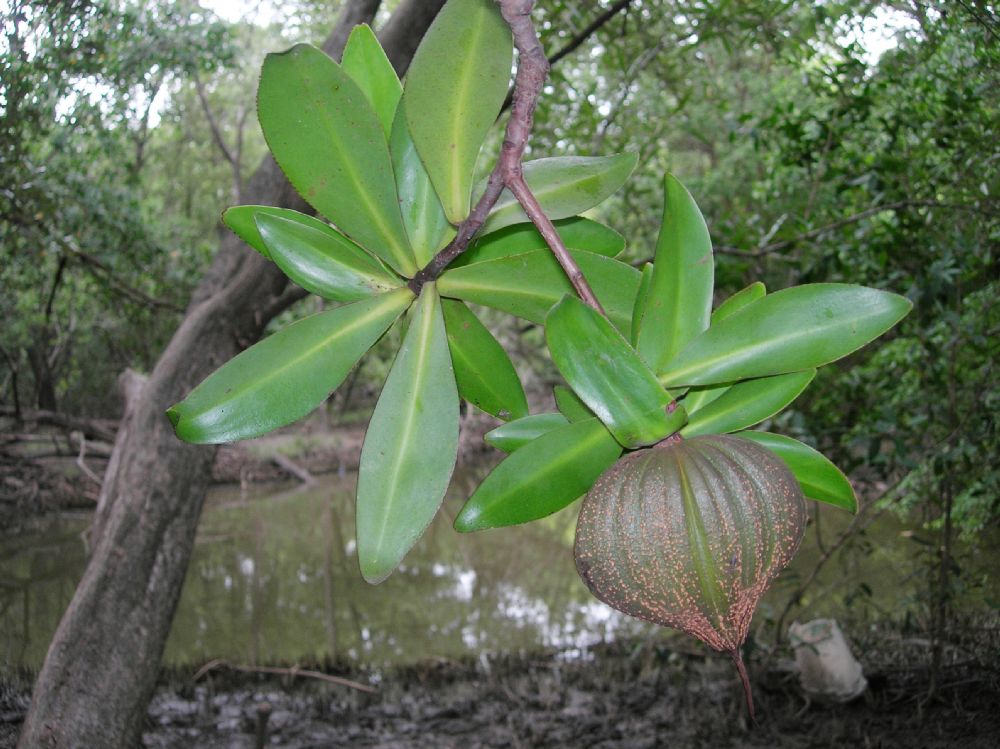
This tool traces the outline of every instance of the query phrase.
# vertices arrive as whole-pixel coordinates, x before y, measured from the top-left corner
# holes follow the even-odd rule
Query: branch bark
[[[523,178],[522,159],[532,128],[535,107],[550,68],[549,63],[534,28],[530,14],[535,0],[497,0],[504,19],[512,31],[515,46],[519,54],[512,108],[499,158],[488,179],[486,189],[466,219],[459,225],[455,238],[409,281],[409,287],[418,296],[424,284],[436,280],[452,262],[466,250],[484,223],[505,188],[510,190],[544,238],[582,300],[603,314],[603,310],[585,277]]]
[[[583,29],[572,37],[566,44],[553,54],[548,57],[550,67],[579,48],[582,44],[611,20],[619,13],[631,5],[632,0],[620,0],[602,13]],[[513,96],[513,90],[507,96],[501,110],[505,111],[511,107]]]
[[[215,447],[187,445],[176,439],[164,412],[208,374],[258,338],[268,321],[260,312],[281,295],[287,283],[278,269],[230,235],[220,235],[220,249],[190,302],[183,321],[145,383],[128,404],[105,477],[100,510],[93,524],[92,554],[81,581],[53,639],[38,678],[18,746],[22,749],[45,747],[99,747],[113,749],[137,746],[161,657],[186,571],[215,453]],[[413,51],[443,0],[403,0],[387,27],[400,47],[388,50],[398,71],[405,70]],[[270,157],[250,177],[245,198],[254,203],[305,208]],[[353,24],[373,20],[379,0],[349,0],[323,49],[338,57]]]

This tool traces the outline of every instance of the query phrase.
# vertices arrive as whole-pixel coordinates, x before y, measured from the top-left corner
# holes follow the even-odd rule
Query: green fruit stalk
[[[803,536],[807,515],[800,485],[780,459],[766,449],[741,438],[713,435],[687,439],[673,438],[660,445],[627,454],[601,476],[584,499],[578,522],[574,553],[579,574],[596,597],[624,613],[691,634],[718,651],[729,654],[741,675],[751,719],[754,713],[751,689],[739,647],[745,642],[753,612],[766,589],[795,554]]]

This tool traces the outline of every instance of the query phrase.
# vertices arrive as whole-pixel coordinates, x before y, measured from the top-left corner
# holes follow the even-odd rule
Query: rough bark
[[[197,289],[182,322],[147,381],[128,403],[102,489],[101,506],[91,536],[93,552],[83,577],[58,628],[37,681],[32,702],[18,745],[22,749],[41,747],[134,747],[139,741],[145,713],[186,571],[215,453],[213,447],[185,445],[176,439],[163,412],[208,374],[259,337],[267,320],[260,310],[275,310],[286,282],[273,266],[229,236],[222,236],[217,256]],[[385,29],[384,42],[397,69],[405,69],[414,49],[443,0],[404,0]],[[247,202],[304,208],[273,161],[267,158],[252,176],[245,194]],[[323,49],[338,56],[353,24],[371,20],[380,4],[378,0],[350,0]]]

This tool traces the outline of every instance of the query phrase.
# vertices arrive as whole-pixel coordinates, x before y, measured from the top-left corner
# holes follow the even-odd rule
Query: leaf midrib
[[[264,224],[272,224],[276,221],[282,221],[304,231],[297,235],[295,230],[283,229],[277,224],[279,234],[285,232],[284,237],[272,238],[272,242],[282,249],[278,254],[283,255],[287,261],[292,254],[308,257],[309,253],[328,261],[331,265],[338,266],[364,283],[378,287],[399,288],[398,278],[385,273],[364,250],[356,249],[349,244],[345,245],[341,242],[350,242],[347,238],[328,234],[315,228],[281,217],[270,217]],[[321,244],[310,237],[309,233],[315,234],[336,247],[339,253],[327,251]],[[268,244],[264,234],[265,229],[258,223],[261,235],[272,255],[276,254],[273,247]],[[303,251],[295,246],[303,246],[308,249]]]
[[[398,295],[393,292],[389,292],[381,303],[377,304],[367,313],[357,318],[352,322],[345,326],[338,327],[333,333],[295,357],[287,360],[280,366],[269,371],[265,377],[253,379],[241,388],[234,389],[229,397],[222,401],[216,401],[212,407],[201,412],[202,416],[217,410],[221,407],[229,405],[265,384],[272,382],[288,370],[296,368],[301,362],[316,355],[319,350],[330,346],[332,342],[349,335],[365,325],[370,323],[390,308],[398,303],[392,298]],[[350,306],[350,304],[327,313],[332,317],[336,313]],[[363,300],[353,304],[363,304]]]
[[[680,369],[668,370],[658,377],[662,384],[712,384],[710,383],[687,383],[682,379],[685,374],[699,370],[712,371],[719,362],[726,361],[731,362],[734,367],[754,356],[755,351],[769,351],[778,346],[786,346],[788,342],[826,336],[831,331],[842,328],[860,327],[860,324],[886,314],[888,310],[883,309],[863,317],[853,317],[846,320],[835,317],[831,324],[808,328],[801,327],[784,334],[756,340],[742,346],[728,349],[714,356],[700,359]],[[798,371],[819,366],[830,361],[824,358],[822,360],[798,367],[793,371]],[[859,333],[845,335],[845,338],[859,338]],[[721,325],[731,319],[736,319],[739,313],[735,313],[733,317],[725,319]],[[762,323],[758,321],[756,327],[761,327]],[[764,357],[759,352],[757,356]],[[698,339],[693,339],[692,344]]]
[[[455,103],[452,109],[451,136],[448,142],[454,142],[455,147],[450,160],[451,167],[452,205],[464,207],[463,193],[468,186],[464,183],[463,176],[464,171],[462,162],[465,158],[464,149],[459,147],[459,137],[463,130],[463,126],[471,92],[470,79],[474,65],[460,65],[459,93],[455,98]],[[469,48],[475,50],[483,34],[485,17],[481,12],[478,16],[479,22],[469,30]]]
[[[419,334],[419,339],[414,342],[416,347],[416,375],[412,381],[414,394],[422,392],[428,373],[428,368],[424,366],[431,347],[426,343],[430,340],[435,321],[433,299],[431,295],[437,293],[432,289],[426,289],[427,301],[423,302],[419,311],[421,315]],[[403,460],[394,460],[391,465],[386,495],[390,500],[383,503],[383,510],[379,516],[379,533],[377,541],[373,546],[375,559],[381,560],[384,542],[388,525],[388,520],[398,498],[398,488]],[[410,397],[407,403],[408,407],[404,413],[404,421],[399,431],[400,439],[396,442],[401,448],[395,453],[400,456],[406,455],[407,451],[403,446],[410,442],[416,418],[417,397]]]
[[[372,198],[367,183],[359,178],[359,172],[354,161],[354,152],[350,149],[345,148],[337,127],[334,124],[333,115],[327,107],[320,107],[319,111],[323,122],[334,146],[341,155],[341,160],[350,179],[360,188],[358,192],[364,205],[366,212],[376,226],[379,234],[386,241],[386,245],[393,258],[400,266],[399,270],[405,274],[415,272],[416,268],[399,246],[397,238],[387,222],[383,206]],[[296,58],[294,62],[298,69],[300,76],[305,80],[311,80],[311,76],[302,68],[306,61]],[[353,83],[347,73],[343,73],[344,78],[357,88],[366,105],[368,100],[363,91]],[[340,81],[337,88],[343,88],[346,81]],[[315,86],[311,83],[307,83],[308,88],[315,91]],[[392,204],[397,205],[394,199]]]

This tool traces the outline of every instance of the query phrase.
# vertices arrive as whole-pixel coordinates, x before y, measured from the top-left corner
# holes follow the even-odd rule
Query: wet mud
[[[789,664],[753,662],[751,671],[758,705],[758,725],[748,724],[739,685],[728,661],[717,656],[675,652],[640,642],[599,648],[571,662],[563,654],[541,653],[462,662],[442,661],[381,672],[348,672],[327,666],[327,670],[376,686],[374,695],[310,679],[216,671],[196,682],[179,671],[162,683],[150,706],[143,746],[158,749],[209,749],[378,747],[382,749],[564,747],[648,749],[656,747],[878,747],[992,749],[1000,736],[1000,668],[976,655],[948,663],[939,674],[933,694],[925,664],[881,658],[868,671],[870,690],[849,705],[829,705],[806,698]],[[28,704],[24,685],[8,682],[0,699],[0,747],[14,747],[19,720]]]

